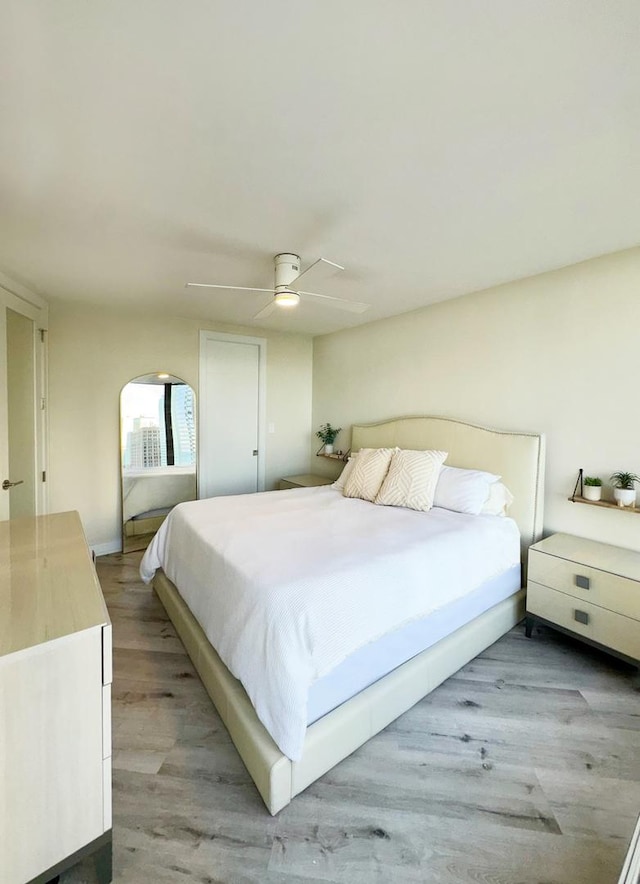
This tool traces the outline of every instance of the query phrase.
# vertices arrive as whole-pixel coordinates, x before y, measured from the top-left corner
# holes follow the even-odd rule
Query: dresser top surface
[[[530,547],[530,551],[543,553],[561,558],[634,580],[640,581],[640,552],[635,551],[568,534],[559,533],[554,534]]]
[[[110,622],[105,604],[78,513],[66,512],[32,518],[21,518],[0,522],[0,657],[20,650]]]

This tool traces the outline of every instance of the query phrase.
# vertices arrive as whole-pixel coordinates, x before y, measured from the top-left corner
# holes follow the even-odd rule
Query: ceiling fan
[[[288,308],[297,306],[302,298],[312,298],[321,300],[327,307],[358,313],[364,312],[370,305],[360,302],[351,301],[313,292],[301,290],[300,285],[314,284],[336,272],[344,270],[342,266],[321,257],[300,274],[300,257],[292,253],[281,253],[274,257],[275,276],[273,289],[187,282],[185,287],[199,287],[249,291],[270,292],[273,296],[269,303],[255,315],[253,319],[263,319],[270,315],[277,307]]]

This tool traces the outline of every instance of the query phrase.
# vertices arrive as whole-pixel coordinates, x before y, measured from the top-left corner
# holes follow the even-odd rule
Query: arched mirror
[[[181,379],[166,373],[155,373],[134,378],[122,389],[120,401],[122,514],[122,534],[123,552],[145,549],[173,506],[180,502],[195,499],[197,495],[196,459],[195,395],[192,388]]]

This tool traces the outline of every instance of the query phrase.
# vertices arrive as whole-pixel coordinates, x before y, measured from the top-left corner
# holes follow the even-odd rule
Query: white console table
[[[0,522],[0,866],[3,884],[42,884],[89,855],[95,856],[97,878],[103,884],[111,881],[111,624],[78,514],[73,512]]]

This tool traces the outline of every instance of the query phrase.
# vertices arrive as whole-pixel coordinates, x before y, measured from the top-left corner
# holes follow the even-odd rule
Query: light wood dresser
[[[555,534],[531,546],[529,550],[528,567],[526,633],[530,636],[534,622],[538,620],[567,632],[633,663],[640,661],[640,553],[566,534]]]
[[[640,881],[640,816],[636,825],[619,879],[617,884],[638,884]]]
[[[111,881],[111,715],[112,647],[110,621],[78,513],[71,512],[0,522],[0,877],[3,884],[45,883],[91,853],[95,860],[97,877],[101,884]]]

